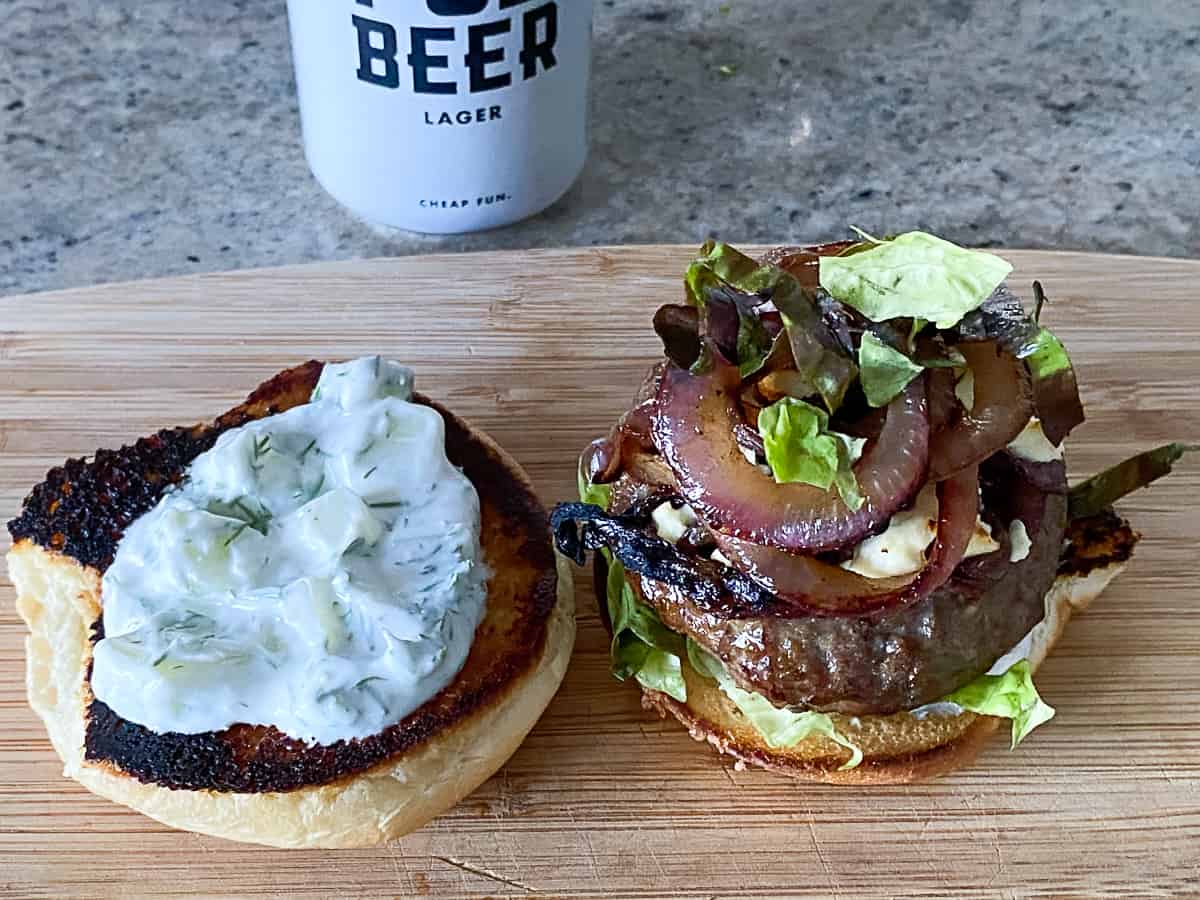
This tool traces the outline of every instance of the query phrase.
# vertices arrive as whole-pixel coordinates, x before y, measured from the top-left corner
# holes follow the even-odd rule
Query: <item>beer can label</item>
[[[288,0],[288,10],[306,156],[317,179],[338,200],[364,218],[382,224],[428,232],[463,232],[505,224],[535,214],[563,194],[577,177],[586,158],[592,0]]]

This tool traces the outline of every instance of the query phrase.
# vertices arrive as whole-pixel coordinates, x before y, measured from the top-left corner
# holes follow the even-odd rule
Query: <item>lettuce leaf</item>
[[[742,376],[747,377],[761,369],[772,349],[773,341],[752,306],[762,301],[755,295],[766,286],[768,278],[757,262],[726,244],[709,240],[701,247],[701,256],[690,265],[685,274],[685,289],[688,302],[701,311],[701,335],[719,331],[717,342],[727,351],[733,351]],[[693,370],[700,370],[708,364],[702,352],[693,365]],[[745,297],[725,295],[731,288]]]
[[[1042,700],[1032,682],[1031,668],[1028,660],[1019,660],[1001,675],[983,675],[944,698],[942,702],[953,703],[965,710],[979,714],[1012,719],[1012,748],[1016,747],[1033,729],[1052,718],[1056,711]]]
[[[613,675],[619,680],[634,678],[651,689],[663,691],[681,702],[686,700],[686,687],[680,671],[679,659],[686,651],[683,637],[667,628],[652,608],[640,603],[626,579],[624,565],[607,549],[600,549],[607,565],[605,600],[613,632],[610,648],[610,667]],[[578,489],[581,500],[607,510],[611,495],[610,485],[593,485],[584,473],[581,465],[577,473]]]
[[[591,483],[590,479],[584,473],[581,459],[577,471],[577,484],[579,496],[582,502],[596,505],[607,511],[611,496],[611,487],[607,485],[599,485]]]
[[[819,394],[831,412],[836,411],[857,372],[854,362],[844,351],[813,296],[791,274],[776,266],[759,264],[752,258],[723,243],[709,241],[701,249],[701,256],[691,264],[685,277],[688,302],[703,309],[708,290],[723,283],[744,293],[770,298],[782,315],[786,331],[775,339],[775,346],[764,340],[766,333],[756,315],[753,323],[744,320],[744,310],[740,313],[737,343],[739,369],[744,378],[758,372],[785,338],[790,347],[797,372],[811,385],[811,393]]]
[[[666,627],[653,609],[641,603],[626,579],[624,566],[606,550],[601,550],[608,563],[606,590],[606,602],[613,633],[610,649],[611,671],[616,678],[623,681],[637,676],[648,666],[658,666],[661,673],[663,663],[653,656],[657,651],[680,657],[686,652],[684,638]],[[687,699],[685,694],[675,699]]]
[[[914,231],[875,244],[868,249],[849,255],[821,257],[819,265],[820,285],[835,298],[856,309],[874,322],[906,317],[932,320],[939,329],[953,327],[967,313],[981,305],[1013,270],[1010,263],[992,254],[964,248],[924,232]]]
[[[717,680],[725,676],[725,670],[719,661],[711,654],[706,651],[693,640],[686,639],[686,649],[689,665],[700,675],[710,680]]]
[[[686,686],[682,673],[681,662],[679,656],[660,650],[650,650],[644,663],[637,673],[636,678],[638,682],[647,688],[665,693],[681,702],[686,702],[687,696]]]
[[[864,332],[859,351],[859,364],[861,384],[869,405],[876,408],[885,406],[904,390],[911,381],[923,372],[923,367],[882,341],[871,332]]]
[[[1117,500],[1134,491],[1147,485],[1171,472],[1174,464],[1187,452],[1200,451],[1200,445],[1191,445],[1177,442],[1162,446],[1136,455],[1072,487],[1068,493],[1069,516],[1072,520],[1096,514],[1110,506]]]
[[[858,510],[864,502],[850,466],[850,448],[840,436],[828,431],[828,414],[822,409],[791,397],[785,397],[760,411],[757,425],[764,444],[766,458],[777,483],[805,483],[827,490],[835,486],[844,502],[851,510]]]
[[[753,259],[725,243],[709,240],[701,248],[700,255],[688,268],[685,275],[685,286],[689,302],[701,308],[704,306],[706,289],[713,284],[713,278],[747,293],[757,293],[771,288],[774,279],[772,266],[761,266]]]
[[[1025,359],[1035,380],[1047,379],[1072,369],[1071,361],[1063,344],[1050,330],[1044,327],[1039,327],[1020,356]]]
[[[788,748],[814,736],[823,736],[852,752],[850,759],[839,768],[843,770],[855,768],[861,763],[863,755],[859,747],[839,733],[828,715],[814,711],[795,712],[775,706],[763,696],[739,688],[718,661],[692,641],[688,641],[687,650],[689,662],[695,671],[705,677],[717,681],[718,685],[772,748]]]

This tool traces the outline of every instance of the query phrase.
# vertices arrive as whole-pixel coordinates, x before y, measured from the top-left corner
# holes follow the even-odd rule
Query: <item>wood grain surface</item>
[[[1200,890],[1200,598],[1194,574],[1200,549],[1200,459],[1191,459],[1169,481],[1122,504],[1145,537],[1130,571],[1071,628],[1037,680],[1059,716],[1013,754],[1000,735],[973,767],[929,784],[868,790],[814,786],[734,766],[639,707],[638,692],[609,678],[603,633],[587,578],[578,578],[580,613],[578,648],[565,684],[538,727],[504,769],[450,813],[390,848],[335,852],[272,851],[169,830],[68,782],[23,694],[23,634],[7,577],[0,581],[0,897],[195,895],[656,897],[1069,896],[1196,895]],[[211,418],[276,370],[303,360],[382,353],[415,366],[420,387],[489,431],[529,469],[546,503],[572,496],[575,454],[621,412],[658,348],[649,320],[657,304],[680,297],[680,275],[692,248],[645,247],[409,258],[194,277],[0,299],[0,512],[7,518],[51,464],[170,425]],[[1168,439],[1200,439],[1200,262],[1012,251],[1018,289],[1038,276],[1052,299],[1043,318],[1063,336],[1077,363],[1090,418],[1072,440],[1070,457],[1075,477]]]

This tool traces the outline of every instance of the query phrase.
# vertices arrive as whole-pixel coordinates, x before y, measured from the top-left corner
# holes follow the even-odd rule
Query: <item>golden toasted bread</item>
[[[9,527],[15,541],[7,563],[18,593],[17,608],[31,630],[27,643],[27,681],[30,703],[43,719],[69,775],[99,793],[177,827],[279,846],[360,846],[390,839],[417,827],[474,789],[511,755],[558,688],[574,641],[572,579],[558,574],[543,510],[521,468],[488,438],[425,397],[415,399],[438,410],[446,422],[446,454],[474,483],[481,501],[483,552],[491,572],[486,610],[464,667],[448,687],[400,722],[371,737],[326,746],[303,744],[270,727],[242,725],[201,735],[159,734],[124,720],[90,695],[90,651],[100,632],[101,577],[126,526],[152,506],[224,429],[307,402],[322,367],[314,362],[281,373],[211,425],[165,431],[117,451],[100,451],[92,461],[74,460],[50,472]]]

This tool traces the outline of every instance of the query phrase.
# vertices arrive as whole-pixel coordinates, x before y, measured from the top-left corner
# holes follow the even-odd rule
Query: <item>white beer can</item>
[[[577,178],[586,159],[592,0],[287,0],[306,157],[315,177],[334,198],[362,217],[376,223],[427,233],[458,233],[500,226],[534,215],[562,196]]]

